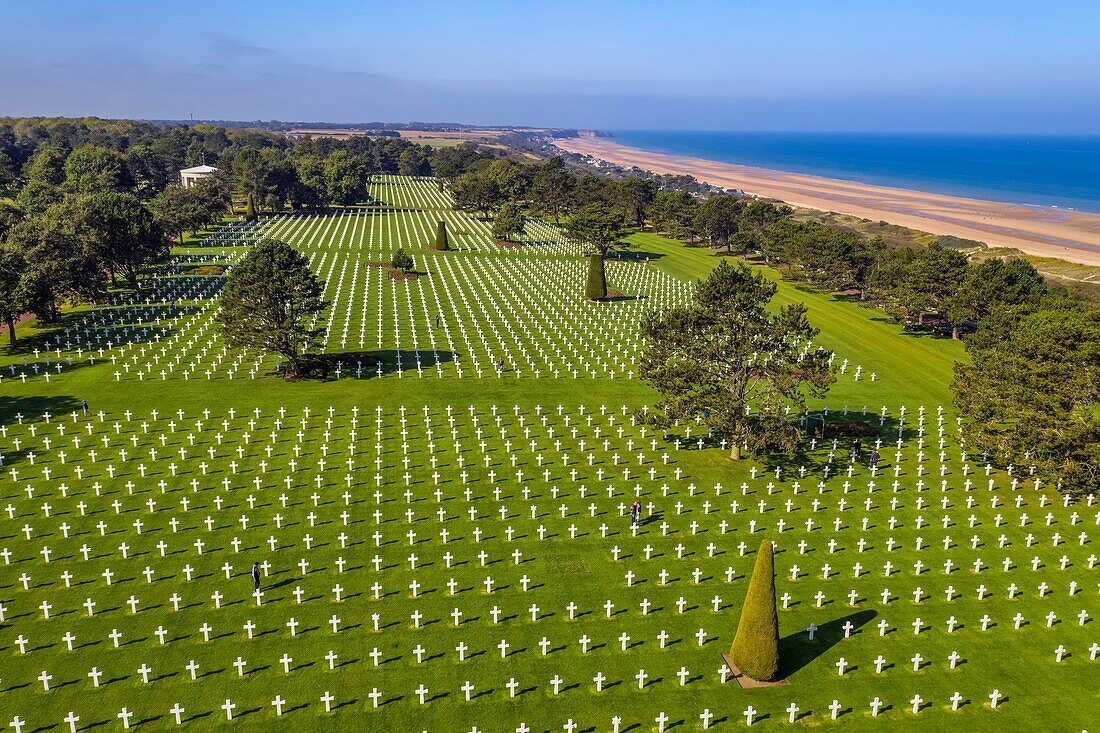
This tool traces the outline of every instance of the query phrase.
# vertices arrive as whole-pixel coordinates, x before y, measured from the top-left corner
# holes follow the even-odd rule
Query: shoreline
[[[711,184],[741,190],[748,194],[780,200],[793,206],[845,214],[875,221],[883,221],[938,235],[949,235],[983,242],[989,246],[1015,248],[1028,255],[1056,258],[1092,266],[1100,266],[1100,216],[1059,208],[981,200],[766,169],[675,154],[653,152],[616,143],[611,138],[557,138],[553,144],[563,151],[585,155],[627,167],[634,166],[660,174],[689,175]]]

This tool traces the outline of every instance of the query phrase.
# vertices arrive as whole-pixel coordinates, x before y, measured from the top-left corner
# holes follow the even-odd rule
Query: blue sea
[[[1100,136],[944,135],[906,134],[723,132],[615,130],[612,139],[620,144],[654,151],[831,178],[980,199],[1100,213]]]

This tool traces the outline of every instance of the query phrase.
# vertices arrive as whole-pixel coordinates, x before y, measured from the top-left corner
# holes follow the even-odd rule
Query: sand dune
[[[904,226],[941,235],[950,235],[982,241],[991,246],[1012,247],[1029,254],[1100,266],[1100,216],[1045,207],[1034,207],[949,196],[838,180],[640,150],[599,138],[571,138],[554,141],[559,148],[626,166],[635,166],[658,173],[686,174],[711,184],[740,189],[748,193],[781,200],[796,206],[836,212]]]

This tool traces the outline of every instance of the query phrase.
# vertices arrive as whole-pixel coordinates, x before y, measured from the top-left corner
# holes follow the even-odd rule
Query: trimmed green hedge
[[[603,299],[607,297],[607,289],[603,255],[599,253],[594,253],[589,255],[589,269],[585,292],[585,297],[592,301]]]
[[[773,678],[779,672],[779,635],[774,574],[773,548],[770,540],[764,540],[761,544],[742,610],[738,629],[730,651],[731,658],[744,674],[753,679],[763,681]]]

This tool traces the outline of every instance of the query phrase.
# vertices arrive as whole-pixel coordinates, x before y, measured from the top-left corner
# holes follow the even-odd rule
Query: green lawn
[[[124,706],[137,730],[175,729],[174,706],[191,729],[510,731],[613,730],[652,731],[663,713],[668,730],[701,730],[704,709],[714,730],[740,729],[751,704],[756,728],[785,729],[793,702],[798,728],[860,730],[1081,730],[1096,719],[1100,660],[1089,660],[1097,636],[1094,546],[1098,506],[1070,505],[1016,466],[1017,488],[1002,468],[987,475],[979,456],[963,458],[946,384],[960,344],[905,335],[876,312],[780,283],[780,299],[807,301],[822,344],[850,363],[826,402],[834,414],[847,406],[872,425],[885,410],[879,475],[850,460],[850,442],[821,441],[800,456],[731,463],[698,425],[683,425],[665,437],[631,420],[655,395],[631,377],[637,318],[646,306],[678,302],[719,258],[654,236],[635,237],[652,263],[613,263],[611,285],[644,298],[594,306],[577,299],[584,264],[563,250],[416,252],[428,274],[415,281],[391,281],[365,265],[383,246],[359,248],[355,225],[336,216],[332,221],[290,220],[269,224],[291,234],[327,282],[329,349],[349,353],[347,370],[322,382],[287,383],[277,377],[270,356],[226,353],[209,320],[217,280],[165,271],[158,294],[179,293],[179,300],[99,309],[95,329],[73,313],[50,381],[32,371],[61,333],[37,332],[21,351],[0,353],[0,549],[11,553],[0,574],[0,724],[18,716],[28,730],[66,730],[70,710],[83,728],[121,729]],[[720,676],[759,543],[775,540],[783,663],[790,685],[747,691]],[[238,255],[238,247],[181,249],[177,266]],[[362,329],[365,353],[385,356],[383,374],[353,372]],[[258,608],[246,572],[255,560],[269,564]],[[462,376],[452,361],[416,370],[434,352],[461,351]],[[634,537],[623,511],[638,495],[645,519]],[[419,217],[412,211],[393,222],[409,243]],[[106,343],[75,352],[76,336]],[[895,443],[904,406],[903,445]],[[499,375],[491,362],[509,355]]]

